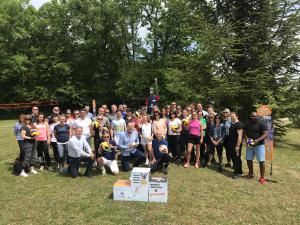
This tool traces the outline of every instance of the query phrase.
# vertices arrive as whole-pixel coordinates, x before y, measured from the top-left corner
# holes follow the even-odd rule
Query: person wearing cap
[[[134,161],[133,167],[137,167],[138,166],[144,161],[145,161],[145,154],[140,151],[136,149],[139,144],[139,140],[137,131],[135,129],[133,124],[129,123],[127,126],[127,131],[121,134],[119,140],[118,147],[121,151],[121,162],[123,171],[128,172],[130,168],[130,159],[132,158],[136,158],[135,163]]]

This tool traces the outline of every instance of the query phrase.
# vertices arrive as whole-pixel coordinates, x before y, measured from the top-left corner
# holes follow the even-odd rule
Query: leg
[[[24,141],[22,149],[24,158],[22,165],[22,167],[24,170],[28,169],[31,165],[32,156],[33,150],[33,144],[25,142]]]
[[[129,162],[130,156],[123,156],[122,154],[121,158],[121,162],[123,171],[128,172],[129,170],[129,166],[130,168]]]
[[[54,158],[58,165],[59,161],[59,156],[57,146],[57,142],[51,142],[51,146],[53,150],[53,152]]]
[[[188,167],[190,163],[191,153],[193,146],[193,144],[192,143],[188,143],[188,148],[186,156],[186,165],[185,163],[184,167]]]
[[[248,174],[248,178],[250,178],[254,177],[253,168],[253,162],[254,156],[255,154],[254,149],[253,149],[246,147],[246,155],[247,165],[249,170]]]
[[[37,142],[36,146],[38,159],[41,167],[44,166],[44,157],[43,152],[42,141],[37,141]]]
[[[231,159],[231,153],[229,148],[228,139],[227,141],[226,136],[225,138],[224,145],[226,153],[227,165],[231,166],[230,165]]]
[[[119,173],[119,169],[117,164],[117,160],[113,160],[111,161],[110,161],[109,165],[108,165],[111,171],[114,175],[117,175]]]
[[[156,172],[160,165],[162,164],[162,160],[161,159],[157,159],[156,162],[157,163],[152,164],[151,167],[151,172]]]
[[[84,175],[84,176],[91,177],[92,173],[93,164],[93,160],[89,157],[80,157],[80,161],[81,161],[85,162],[86,168]]]
[[[219,161],[219,165],[222,165],[223,159],[223,144],[221,143],[216,147],[217,149],[217,153]]]
[[[144,160],[145,162],[145,157],[144,153],[140,152],[142,151],[137,150],[132,154],[133,153],[129,153],[134,157],[138,158],[136,159],[134,164],[133,167],[138,167]]]
[[[201,153],[200,146],[199,144],[196,144],[196,156],[195,167],[198,168],[199,166],[200,157]],[[204,156],[205,155],[201,156],[204,157]]]
[[[77,177],[79,173],[80,159],[78,158],[69,158],[69,165],[68,169],[72,177],[75,178]]]
[[[43,151],[46,163],[49,168],[51,165],[51,159],[49,154],[49,150],[48,146],[47,141],[44,141],[42,144]]]

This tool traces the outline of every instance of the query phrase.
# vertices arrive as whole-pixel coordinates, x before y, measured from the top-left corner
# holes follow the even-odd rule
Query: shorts
[[[246,150],[246,160],[253,160],[255,155],[256,155],[257,161],[261,162],[265,161],[265,145],[259,145],[252,147],[248,147],[247,145]]]
[[[188,143],[196,145],[200,145],[200,136],[196,136],[196,135],[189,134],[188,139]]]
[[[141,140],[141,144],[144,146],[148,144],[152,144],[152,140],[150,141],[149,142],[146,138],[142,137]]]
[[[109,167],[112,172],[115,173],[119,173],[119,169],[117,164],[117,160],[107,160],[106,158],[102,157],[101,157],[103,161],[103,164],[108,167]]]

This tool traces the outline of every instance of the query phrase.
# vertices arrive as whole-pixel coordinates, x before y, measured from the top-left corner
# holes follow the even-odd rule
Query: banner
[[[273,146],[274,140],[274,130],[273,123],[272,112],[271,108],[267,105],[260,105],[260,106],[257,110],[257,112],[258,118],[266,124],[268,131],[268,135],[266,139],[265,140],[265,154],[266,160],[272,161],[273,157],[274,145]]]

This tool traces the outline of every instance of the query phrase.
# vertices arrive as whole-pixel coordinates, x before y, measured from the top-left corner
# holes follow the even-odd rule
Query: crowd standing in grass
[[[102,104],[95,115],[89,112],[89,107],[73,110],[67,109],[65,113],[61,112],[58,106],[53,107],[52,114],[46,118],[36,105],[32,109],[32,113],[28,115],[20,114],[18,123],[14,126],[14,131],[20,150],[18,162],[22,164],[21,177],[27,177],[29,173],[37,174],[33,162],[37,160],[40,170],[46,169],[52,172],[68,173],[74,178],[78,176],[81,163],[85,163],[86,169],[84,176],[91,178],[93,167],[99,168],[104,176],[107,170],[116,176],[119,172],[119,165],[122,171],[129,171],[132,167],[141,166],[150,167],[152,172],[160,170],[167,175],[170,162],[187,169],[193,165],[196,169],[214,165],[222,173],[224,166],[233,169],[232,178],[237,179],[241,177],[254,178],[253,167],[253,160],[255,155],[259,162],[260,168],[260,177],[259,182],[263,185],[266,181],[264,175],[265,168],[264,164],[265,154],[264,140],[267,136],[267,126],[257,118],[256,112],[252,112],[247,123],[243,125],[240,121],[237,113],[226,108],[219,113],[215,112],[214,107],[210,105],[204,110],[201,103],[192,104],[182,107],[173,102],[165,107],[159,108],[157,96],[150,96],[147,100],[146,105],[137,110],[133,111],[124,104],[118,106],[114,104],[108,109],[107,104]],[[243,175],[241,155],[243,142],[246,146],[246,158],[249,171],[247,175]],[[51,147],[57,168],[53,168],[49,152]],[[226,164],[223,163],[223,148],[226,152]],[[90,146],[92,137],[94,145]],[[217,156],[218,162],[215,157],[215,151]]]

